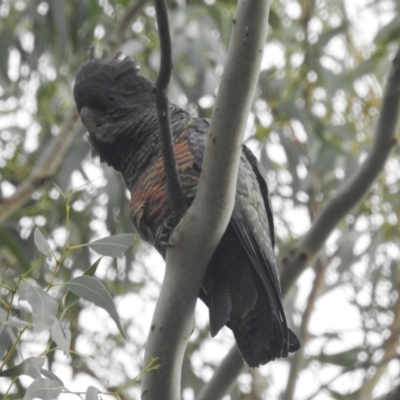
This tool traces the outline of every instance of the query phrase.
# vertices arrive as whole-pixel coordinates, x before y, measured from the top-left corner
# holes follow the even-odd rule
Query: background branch
[[[398,356],[397,350],[399,343],[400,319],[400,284],[397,287],[397,299],[391,308],[394,318],[389,328],[391,332],[388,338],[384,342],[381,347],[382,352],[383,350],[382,362],[377,363],[374,374],[365,376],[363,384],[360,389],[358,399],[363,400],[373,400],[372,394],[374,389],[385,372],[390,361]]]
[[[376,178],[382,170],[391,149],[397,142],[395,136],[399,113],[400,85],[400,46],[395,57],[389,74],[387,86],[383,99],[380,115],[374,137],[374,142],[366,159],[354,176],[347,181],[342,189],[327,204],[315,221],[308,232],[289,252],[281,261],[282,270],[281,277],[281,290],[283,298],[288,294],[289,290],[299,276],[310,264],[321,248],[339,221],[361,201]],[[227,368],[226,363],[222,362],[215,372],[214,375],[224,375],[224,369]],[[238,376],[245,363],[240,359],[237,368]],[[208,400],[218,400],[222,398],[220,395],[210,396]],[[229,353],[238,351],[235,345]],[[203,390],[207,390],[210,381]]]
[[[22,207],[25,203],[31,199],[32,194],[51,178],[58,168],[65,154],[69,148],[77,131],[79,116],[76,110],[74,109],[69,113],[59,134],[52,140],[39,159],[31,174],[23,183],[19,185],[15,192],[7,198],[0,200],[0,223],[7,218]]]
[[[31,199],[32,194],[43,186],[53,175],[58,169],[76,134],[79,120],[79,116],[74,106],[69,112],[59,133],[50,143],[37,163],[29,177],[17,187],[16,191],[10,196],[4,199],[0,199],[0,223],[17,211],[27,202]],[[126,31],[148,0],[139,0],[126,9],[125,13],[119,24],[115,28],[114,32],[111,36],[109,43],[111,56],[115,53],[118,49],[127,39]]]
[[[400,46],[393,61],[389,75],[386,90],[384,95],[377,127],[374,136],[374,141],[367,157],[358,170],[326,205],[318,216],[308,232],[282,261],[281,287],[283,297],[290,287],[318,253],[338,222],[348,214],[364,197],[375,180],[382,170],[391,149],[397,142],[395,135],[398,122],[400,98]]]
[[[304,352],[309,336],[308,329],[315,303],[321,293],[324,283],[325,271],[325,267],[319,258],[316,263],[316,273],[310,293],[308,297],[306,306],[302,316],[302,319],[300,327],[300,341],[302,345],[300,349],[294,354],[291,360],[291,365],[287,385],[282,400],[292,400],[294,397],[298,375],[304,360]]]
[[[207,384],[203,386],[196,399],[197,400],[222,399],[225,395],[229,393],[235,383],[238,376],[247,369],[236,345],[235,344],[224,359],[220,367]]]
[[[195,200],[172,234],[170,241],[173,245],[167,252],[165,277],[157,303],[147,343],[144,364],[148,363],[152,357],[158,357],[161,367],[157,371],[144,375],[142,383],[142,399],[151,399],[176,400],[180,399],[180,379],[183,355],[194,326],[194,310],[202,280],[210,259],[224,232],[231,216],[235,197],[237,174],[246,122],[257,83],[267,31],[270,1],[260,0],[241,0],[238,4],[227,58],[212,117],[203,163],[203,168]]]
[[[167,92],[173,66],[172,61],[172,53],[167,10],[166,5],[164,0],[155,0],[155,5],[159,36],[161,57],[160,68],[156,83],[156,92],[155,96],[158,114],[159,130],[162,148],[164,168],[166,173],[166,179],[171,210],[173,224],[176,224],[184,214],[187,209],[185,199],[181,185],[179,173],[175,155]]]

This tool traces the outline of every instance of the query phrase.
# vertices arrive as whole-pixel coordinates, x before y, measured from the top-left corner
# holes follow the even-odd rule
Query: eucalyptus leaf
[[[56,317],[58,306],[57,302],[46,292],[41,289],[31,285],[25,284],[19,286],[19,288],[21,295],[21,300],[27,300],[32,309],[33,321],[33,332],[39,332],[46,329],[50,329]]]
[[[6,354],[11,343],[11,339],[8,333],[8,331],[7,329],[3,329],[3,326],[1,326],[0,329],[0,359],[2,359],[5,355]]]
[[[46,369],[42,368],[40,368],[40,373],[47,378],[51,380],[59,382],[62,386],[65,386],[62,380],[56,375],[52,372]]]
[[[68,292],[64,300],[64,310],[66,310],[75,304],[79,299],[80,298],[73,293],[73,292],[69,291]],[[94,262],[84,273],[83,275],[88,276],[94,276],[95,273],[100,262],[102,258],[100,258]]]
[[[85,400],[98,400],[99,398],[98,393],[100,391],[96,388],[92,386],[89,386],[86,391],[85,396]]]
[[[90,243],[88,245],[92,250],[102,255],[106,256],[117,257],[121,257],[128,248],[133,244],[136,235],[130,234],[120,234],[117,235],[106,237]]]
[[[44,400],[50,400],[55,398],[61,393],[64,388],[64,386],[57,381],[44,378],[36,378],[28,388],[24,396],[23,400],[32,400],[38,398]]]
[[[15,344],[17,339],[15,333],[14,335],[14,330],[13,329],[9,327],[6,327],[3,329],[7,331],[10,338],[13,344]],[[17,348],[18,350],[18,347]]]
[[[122,326],[114,303],[109,293],[105,287],[100,281],[93,277],[87,276],[79,276],[63,284],[72,292],[78,296],[93,303],[107,311],[116,324],[122,336],[126,339],[126,335]]]
[[[26,321],[22,321],[14,318],[10,319],[5,325],[6,326],[12,327],[16,327],[23,328],[27,326],[32,326],[32,324]]]
[[[16,318],[12,317],[8,320],[9,321],[4,322],[4,326],[12,327],[16,327],[23,328],[27,326],[32,326],[32,324],[26,321],[22,321]],[[0,314],[0,322],[3,321],[5,321],[5,319],[3,319],[1,313]],[[7,316],[5,314],[4,318]],[[2,311],[1,309],[0,311]]]
[[[44,365],[45,359],[46,358],[38,356],[40,357],[31,357],[25,360],[19,364],[13,367],[6,370],[0,372],[0,376],[7,377],[14,377],[23,375],[27,375],[35,379],[41,376],[40,372],[40,368]]]
[[[51,261],[52,257],[52,253],[49,245],[42,234],[40,230],[36,227],[34,234],[34,242],[37,248],[46,256],[49,261]]]
[[[0,322],[4,322],[6,320],[7,316],[7,312],[4,310],[0,308]]]
[[[66,328],[62,328],[60,323],[56,318],[51,328],[51,337],[53,341],[57,344],[66,355],[69,355],[71,340],[71,332],[70,330]]]

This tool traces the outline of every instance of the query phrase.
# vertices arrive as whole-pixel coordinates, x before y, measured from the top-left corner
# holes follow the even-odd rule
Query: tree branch
[[[180,400],[180,380],[183,355],[194,326],[194,309],[205,271],[213,253],[226,229],[232,213],[236,187],[237,174],[246,122],[256,86],[267,32],[267,24],[270,1],[260,0],[239,0],[225,68],[217,97],[207,141],[199,187],[194,202],[171,235],[170,242],[173,246],[168,249],[166,259],[167,266],[161,292],[157,303],[147,344],[144,363],[146,366],[152,357],[158,357],[161,368],[143,376],[142,384],[142,399],[159,400]]]
[[[373,145],[368,156],[358,171],[326,206],[316,220],[308,232],[289,253],[282,261],[281,286],[282,297],[285,297],[298,277],[313,260],[338,222],[361,201],[376,178],[382,170],[391,149],[396,143],[395,133],[399,112],[400,82],[400,46],[393,61],[392,68],[390,72]],[[223,362],[214,374],[222,374],[227,365]],[[208,400],[218,400],[222,397],[212,396]],[[243,360],[237,361],[244,366]],[[232,347],[231,352],[236,350]],[[241,371],[238,365],[237,370]]]
[[[308,327],[316,301],[321,292],[324,284],[325,268],[320,259],[318,259],[316,264],[316,273],[310,294],[309,294],[306,307],[303,313],[300,328],[300,339],[302,346],[294,355],[291,361],[291,365],[288,379],[285,392],[281,400],[293,400],[297,382],[299,372],[304,361],[304,352],[309,336]]]
[[[204,386],[196,398],[196,400],[200,400],[221,399],[230,392],[238,376],[247,369],[236,345],[234,345],[222,362],[220,366],[209,382]]]
[[[308,232],[282,261],[282,270],[281,279],[282,295],[284,296],[298,277],[317,255],[328,237],[339,221],[347,215],[364,197],[375,180],[382,170],[391,149],[397,142],[395,135],[398,122],[400,99],[400,46],[393,61],[382,105],[380,115],[374,137],[374,142],[367,157],[358,170],[326,205],[316,219]]]
[[[173,225],[175,225],[185,213],[187,209],[185,199],[180,181],[180,177],[175,155],[172,131],[167,93],[173,67],[172,60],[172,53],[167,10],[165,0],[155,0],[155,5],[159,36],[161,56],[160,69],[156,83],[156,93],[155,97],[157,106],[160,138],[162,147],[164,168],[166,172],[166,178]]]

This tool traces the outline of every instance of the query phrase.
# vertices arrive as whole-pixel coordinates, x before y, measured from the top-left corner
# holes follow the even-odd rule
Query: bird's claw
[[[164,230],[168,233],[173,232],[171,231],[175,228],[172,225],[172,217],[170,216],[163,221]]]
[[[160,241],[160,245],[161,247],[166,249],[170,248],[174,248],[175,246],[175,244],[170,243],[166,241],[162,241],[164,240]]]

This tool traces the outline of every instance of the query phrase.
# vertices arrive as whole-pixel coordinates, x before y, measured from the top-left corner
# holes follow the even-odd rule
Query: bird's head
[[[104,146],[109,146],[118,142],[120,138],[129,133],[129,127],[140,114],[146,110],[155,108],[153,84],[137,73],[138,65],[128,57],[123,58],[119,53],[114,58],[110,58],[107,51],[103,51],[103,55],[99,59],[95,56],[93,48],[89,54],[89,61],[82,65],[77,74],[74,87],[74,96],[77,108],[82,121],[89,133],[89,139],[95,152],[103,158],[101,153]]]

